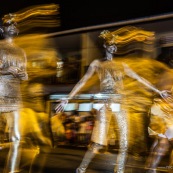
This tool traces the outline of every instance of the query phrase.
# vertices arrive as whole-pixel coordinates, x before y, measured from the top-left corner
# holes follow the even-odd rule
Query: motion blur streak
[[[59,11],[59,5],[57,4],[45,4],[41,5],[37,5],[28,7],[21,10],[11,15],[14,15],[14,21],[18,23],[18,27],[21,33],[28,31],[31,29],[39,27],[43,27],[48,28],[56,27],[60,26]],[[8,20],[8,17],[5,17],[8,15],[6,15],[4,16],[5,20]]]

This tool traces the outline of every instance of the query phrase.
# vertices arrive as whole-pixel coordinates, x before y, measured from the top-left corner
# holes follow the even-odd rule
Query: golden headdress
[[[131,26],[126,26],[121,28],[111,32],[112,31],[105,30],[100,33],[99,37],[103,39],[104,39],[105,43],[109,45],[116,44],[129,44],[129,43],[134,41],[148,43],[153,43],[153,42],[155,39],[155,33],[150,31],[147,31],[137,27]]]
[[[46,28],[56,27],[60,25],[60,22],[58,14],[59,14],[59,5],[57,4],[44,4],[40,5],[36,5],[25,8],[14,13],[10,13],[3,16],[2,20],[3,24],[11,24],[12,22],[14,23],[18,23],[18,28],[23,31],[30,30],[28,29],[39,27],[48,27]]]
[[[9,13],[9,14],[4,15],[4,17],[2,19],[3,24],[7,24],[16,23],[15,16],[16,18],[16,14]]]

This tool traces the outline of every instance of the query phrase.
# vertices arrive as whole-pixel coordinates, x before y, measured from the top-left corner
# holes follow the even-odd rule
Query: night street
[[[31,156],[26,158],[29,160],[23,159],[22,158],[22,162],[21,166],[22,170],[21,173],[75,173],[76,168],[79,166],[80,162],[81,162],[86,150],[86,148],[82,147],[81,148],[73,147],[66,147],[62,146],[64,147],[59,147],[53,148],[51,149],[46,147],[36,156],[34,160],[31,159]],[[113,171],[116,159],[116,151],[114,150],[109,150],[105,153],[103,153],[96,155],[96,156],[92,161],[89,166],[87,170],[87,173],[113,173]],[[125,173],[145,173],[144,169],[145,157],[135,156],[133,156],[129,154],[127,162],[126,167]],[[165,159],[162,166],[159,167],[160,172],[166,172],[167,170],[164,162],[167,162],[167,159]],[[31,151],[26,151],[29,153],[34,156],[34,149],[33,151],[29,150]],[[33,162],[33,165],[30,169],[29,165],[29,162]]]

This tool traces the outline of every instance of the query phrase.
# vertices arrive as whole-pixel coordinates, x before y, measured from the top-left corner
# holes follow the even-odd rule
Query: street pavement
[[[87,149],[88,148],[82,147],[70,147],[66,146],[68,147],[59,147],[51,149],[45,149],[42,151],[36,156],[32,166],[31,173],[75,173],[76,168],[79,166]],[[117,154],[117,150],[112,149],[105,152],[97,154],[90,163],[86,173],[113,173],[114,167],[116,163]],[[145,159],[146,161],[146,156],[142,156],[129,154],[128,155],[126,166],[125,173],[143,173],[147,171],[144,169]],[[162,172],[167,172],[166,166],[167,160],[168,162],[167,158],[165,158],[160,165],[159,169],[161,173]]]
[[[84,155],[87,149],[86,147],[78,147],[64,146],[60,146],[55,148],[45,147],[41,147],[41,151],[37,148],[30,150],[26,150],[23,155],[22,157],[21,164],[21,173],[75,173],[76,168],[78,167],[81,162]],[[116,163],[117,151],[113,149],[112,149],[105,152],[97,154],[93,159],[90,164],[86,172],[87,173],[113,173],[114,167]],[[125,173],[145,173],[144,166],[146,157],[144,156],[137,156],[129,154],[127,159],[126,170],[125,168]],[[1,167],[0,172],[1,173],[6,155],[7,154],[7,150],[3,150],[5,151],[1,151],[0,164]],[[161,165],[158,169],[159,169],[161,173],[163,172],[167,172],[168,169],[166,169],[167,158],[166,157],[164,161]],[[38,153],[39,150],[39,155]]]

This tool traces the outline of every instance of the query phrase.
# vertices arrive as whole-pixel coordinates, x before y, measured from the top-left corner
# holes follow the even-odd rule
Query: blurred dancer
[[[172,96],[173,90],[173,85],[172,83],[173,79],[172,77],[173,71],[168,68],[161,74],[157,80],[157,88],[148,81],[140,76],[135,72],[126,64],[124,64],[125,70],[132,78],[136,79],[141,83],[142,83],[150,89],[154,91],[156,93],[156,97],[154,99],[150,109],[150,123],[148,129],[148,130],[150,137],[154,137],[154,140],[152,145],[150,149],[150,153],[146,161],[146,165],[145,166],[147,170],[147,173],[155,173],[157,172],[157,168],[160,163],[162,158],[167,154],[170,148],[173,144],[173,94]]]
[[[4,40],[0,42],[0,98],[0,109],[1,115],[5,116],[7,120],[7,125],[9,129],[9,142],[11,143],[5,168],[3,173],[10,173],[19,172],[20,155],[21,155],[20,151],[21,139],[20,131],[19,122],[20,117],[19,112],[21,98],[20,97],[20,84],[21,80],[27,80],[28,76],[26,70],[26,56],[24,51],[13,42],[13,38],[18,35],[19,31],[16,26],[15,20],[13,15],[9,14],[4,16],[3,21],[3,25],[0,29],[1,29],[1,33],[4,37]]]
[[[108,139],[108,131],[110,123],[111,117],[113,115],[117,122],[120,134],[119,135],[119,145],[120,147],[115,169],[114,168],[114,172],[121,173],[125,172],[125,166],[127,154],[128,146],[128,130],[127,113],[125,109],[124,110],[121,104],[121,108],[114,110],[113,108],[116,103],[121,103],[125,98],[121,94],[119,99],[116,94],[120,94],[123,89],[123,77],[124,75],[123,66],[118,66],[114,63],[113,59],[114,55],[117,51],[117,43],[127,43],[132,40],[138,40],[138,34],[140,37],[140,41],[145,40],[145,38],[149,37],[147,31],[144,35],[142,30],[138,33],[135,27],[125,27],[125,28],[118,30],[114,32],[106,31],[101,32],[100,36],[104,41],[103,47],[105,48],[105,57],[101,60],[94,60],[90,65],[87,72],[84,76],[76,85],[70,93],[68,98],[63,98],[60,104],[55,107],[56,112],[60,112],[64,110],[64,108],[68,102],[69,99],[73,98],[81,89],[92,76],[96,73],[100,80],[100,93],[105,94],[103,95],[108,97],[105,101],[100,104],[101,106],[96,108],[97,110],[96,116],[96,120],[92,135],[91,140],[92,141],[79,167],[77,168],[76,173],[85,173],[88,166],[91,161],[95,155],[102,148],[107,145]]]
[[[122,89],[123,86],[122,81],[122,76],[123,76],[122,72],[117,70],[117,72],[113,73],[113,69],[111,69],[112,65],[112,61],[114,53],[116,53],[117,49],[115,43],[107,42],[107,38],[105,38],[104,49],[105,47],[105,58],[102,60],[95,60],[91,63],[87,72],[84,76],[74,88],[70,93],[68,98],[63,100],[56,108],[57,113],[58,112],[63,110],[68,101],[68,99],[72,98],[85,84],[90,77],[95,73],[93,72],[97,72],[100,78],[100,82],[101,92],[102,93],[109,95],[113,94],[118,93],[118,90]],[[91,139],[92,142],[89,147],[88,150],[85,155],[82,162],[79,167],[76,171],[78,173],[85,173],[88,166],[92,159],[98,151],[102,148],[107,145],[107,139],[109,126],[111,118],[111,104],[115,102],[116,104],[116,98],[110,96],[102,106],[98,109],[97,116],[98,120],[95,127],[94,128],[93,133]],[[128,146],[127,133],[128,128],[127,125],[126,115],[125,111],[121,110],[116,114],[114,111],[114,115],[116,116],[120,130],[120,153],[118,158],[119,160],[118,161],[117,172],[124,172],[124,165]],[[104,33],[103,31],[99,37],[103,37]]]
[[[154,140],[150,150],[150,153],[148,158],[146,162],[146,169],[148,169],[147,173],[155,173],[157,172],[157,168],[160,163],[162,158],[167,154],[170,148],[170,147],[173,143],[173,122],[172,124],[173,119],[172,115],[171,115],[173,111],[173,107],[168,105],[163,98],[156,98],[155,97],[154,102],[151,108],[151,115],[150,126],[148,129],[150,137],[153,137],[154,135]]]
[[[161,162],[162,158],[167,154],[170,149],[172,150],[173,146],[173,103],[172,96],[173,90],[172,83],[173,79],[172,77],[173,71],[171,70],[169,71],[168,71],[162,75],[157,86],[158,88],[164,90],[166,94],[167,92],[167,97],[161,97],[160,95],[155,97],[152,105],[150,111],[150,124],[148,128],[148,130],[150,137],[154,137],[154,139],[153,143],[151,147],[149,156],[146,162],[146,165],[147,173],[155,173],[157,172],[157,168]],[[167,165],[168,170],[169,169],[169,165]],[[168,172],[171,170],[171,166],[170,169]]]

